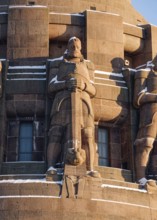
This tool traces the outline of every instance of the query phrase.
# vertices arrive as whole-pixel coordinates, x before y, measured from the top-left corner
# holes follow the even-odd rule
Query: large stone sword
[[[71,143],[71,147],[67,149],[67,154],[66,158],[68,162],[69,163],[73,165],[80,165],[85,161],[86,157],[85,150],[82,149],[82,145],[81,130],[81,118],[83,117],[82,107],[81,92],[82,92],[80,89],[76,88],[74,92],[73,90],[71,93],[71,109],[72,109],[71,113],[72,117],[71,132],[72,138]]]
[[[80,150],[81,146],[82,139],[81,136],[81,125],[82,109],[82,104],[80,98],[81,100],[80,94],[80,90],[79,92],[77,88],[76,91],[72,92],[71,94],[71,98],[72,114],[72,142],[73,148],[77,151],[78,147]]]

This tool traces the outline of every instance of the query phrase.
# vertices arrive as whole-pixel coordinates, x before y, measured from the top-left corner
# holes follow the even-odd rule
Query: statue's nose
[[[76,48],[75,44],[74,46],[73,44],[73,50],[77,49]]]

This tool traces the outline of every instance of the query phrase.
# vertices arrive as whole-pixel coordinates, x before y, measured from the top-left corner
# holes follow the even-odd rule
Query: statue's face
[[[81,42],[78,40],[73,40],[69,42],[68,47],[69,56],[72,57],[76,58],[79,57],[80,57],[81,53]]]

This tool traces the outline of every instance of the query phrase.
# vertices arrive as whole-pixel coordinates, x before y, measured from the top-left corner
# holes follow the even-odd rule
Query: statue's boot
[[[87,175],[95,178],[101,178],[101,176],[99,172],[94,170],[94,149],[93,142],[93,138],[89,137],[88,136],[89,151],[90,156],[89,154],[90,158],[89,156],[90,160],[89,158],[89,170],[87,165],[88,172],[87,170]]]

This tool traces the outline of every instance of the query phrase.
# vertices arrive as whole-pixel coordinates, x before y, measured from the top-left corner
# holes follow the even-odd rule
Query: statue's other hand
[[[84,90],[86,86],[85,82],[81,79],[77,79],[76,84],[77,88],[81,90]]]

